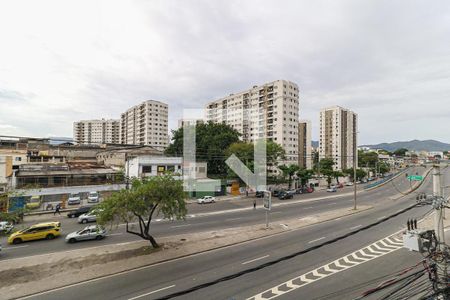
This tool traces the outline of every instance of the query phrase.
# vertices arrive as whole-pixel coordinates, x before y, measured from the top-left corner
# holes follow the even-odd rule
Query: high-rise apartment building
[[[162,102],[154,100],[148,100],[132,107],[125,112],[121,114],[120,127],[120,143],[134,145],[148,145],[160,150],[167,148],[169,140],[168,137],[168,105]]]
[[[298,165],[303,168],[312,169],[312,163],[313,159],[312,154],[311,128],[311,121],[307,120],[300,120],[298,124]]]
[[[332,158],[335,164],[333,166],[335,170],[341,170],[349,168],[353,168],[353,160],[357,144],[357,114],[347,109],[337,106],[333,107],[327,108],[321,110],[320,115],[319,149],[319,158]]]
[[[74,122],[73,127],[73,138],[76,143],[81,144],[119,144],[120,140],[120,121],[112,119],[105,120],[104,118],[100,120],[85,120]]]
[[[287,163],[298,163],[298,124],[299,102],[299,90],[297,84],[284,80],[277,80],[234,94],[228,96],[212,102],[208,103],[206,107],[206,120],[216,122],[223,122],[234,128],[243,135],[241,140],[251,142],[264,137],[281,145],[286,152]]]

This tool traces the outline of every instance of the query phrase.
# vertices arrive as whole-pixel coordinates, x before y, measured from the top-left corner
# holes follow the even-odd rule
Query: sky
[[[416,139],[434,139],[450,143],[450,132],[447,128],[450,120],[450,1],[359,1],[235,1],[195,0],[133,1],[23,1],[0,1],[0,134],[38,137],[63,136],[71,137],[73,121],[85,119],[117,118],[128,108],[150,98],[169,103],[169,127],[175,128],[184,108],[202,108],[208,102],[279,78],[294,81],[300,88],[300,118],[313,120],[313,139],[317,140],[319,111],[322,107],[339,105],[359,113],[359,144],[366,144]]]

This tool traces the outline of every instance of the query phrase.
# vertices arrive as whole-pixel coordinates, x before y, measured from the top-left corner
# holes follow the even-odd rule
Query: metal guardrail
[[[405,172],[408,169],[406,169],[394,174],[392,174],[388,176],[383,178],[383,179],[376,181],[365,186],[364,189],[369,189],[375,187],[384,183],[401,174]]]

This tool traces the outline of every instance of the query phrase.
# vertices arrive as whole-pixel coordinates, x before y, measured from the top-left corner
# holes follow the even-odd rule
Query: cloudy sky
[[[450,143],[450,1],[217,1],[209,0],[203,1],[183,0],[175,1],[39,1],[0,1],[0,134],[31,136],[72,136],[72,122],[81,119],[116,118],[129,107],[147,99],[161,100],[169,104],[170,124],[173,129],[182,114],[182,108],[198,108],[211,100],[273,80],[284,79],[296,82],[300,88],[300,118],[313,120],[313,139],[317,138],[319,109],[325,106],[340,105],[359,113],[361,144],[414,139],[436,139]]]

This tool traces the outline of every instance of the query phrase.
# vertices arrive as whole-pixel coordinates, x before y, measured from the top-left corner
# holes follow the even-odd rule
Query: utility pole
[[[435,228],[435,233],[437,241],[437,247],[436,251],[441,253],[446,251],[444,231],[443,214],[444,199],[443,198],[442,191],[441,172],[439,164],[433,164],[433,194],[434,198],[435,218],[434,224]],[[444,260],[438,261],[436,263],[437,288],[442,291],[447,288],[447,263],[445,258]]]
[[[357,208],[357,182],[356,178],[357,172],[356,173],[357,163],[357,156],[356,137],[356,133],[354,130],[353,137],[353,160],[353,174],[354,198],[354,206],[353,210],[356,210]]]

